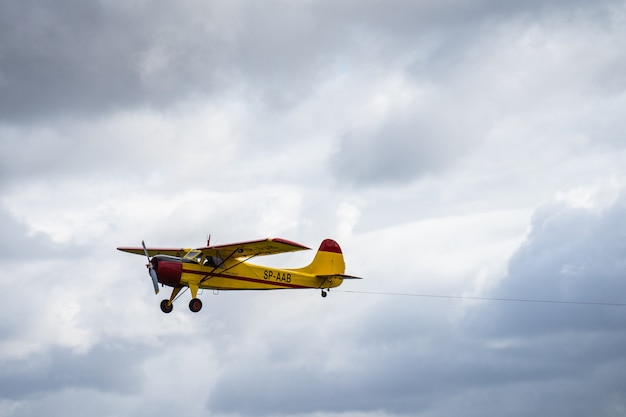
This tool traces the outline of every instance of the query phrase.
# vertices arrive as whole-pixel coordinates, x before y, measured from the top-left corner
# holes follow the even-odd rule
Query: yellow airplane
[[[282,269],[251,264],[247,262],[255,257],[311,249],[297,243],[278,238],[274,238],[231,244],[210,246],[210,240],[205,247],[195,249],[181,248],[147,248],[142,240],[142,247],[117,247],[118,250],[135,254],[145,255],[148,259],[147,267],[153,283],[155,294],[159,293],[159,283],[173,288],[169,299],[165,299],[159,304],[163,313],[170,313],[173,309],[173,303],[183,288],[189,287],[192,298],[188,308],[193,312],[198,312],[202,307],[202,301],[197,298],[199,289],[223,290],[259,290],[312,288],[321,289],[322,298],[327,296],[327,290],[341,285],[344,279],[360,279],[359,277],[344,275],[345,263],[340,246],[333,239],[327,239],[322,242],[312,262],[307,266],[295,269]]]

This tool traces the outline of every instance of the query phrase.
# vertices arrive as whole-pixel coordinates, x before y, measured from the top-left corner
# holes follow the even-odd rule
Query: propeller
[[[144,252],[148,260],[148,262],[147,266],[149,270],[149,274],[151,277],[155,292],[155,294],[159,294],[159,290],[157,276],[156,272],[153,267],[150,258],[148,251],[144,242],[145,241],[142,241],[142,245],[144,250]]]

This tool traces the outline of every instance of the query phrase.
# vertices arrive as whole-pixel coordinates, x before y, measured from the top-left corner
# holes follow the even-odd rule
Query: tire
[[[200,311],[202,307],[202,302],[201,300],[197,298],[193,298],[190,302],[189,304],[189,308],[192,312],[196,313]]]
[[[169,300],[165,299],[161,301],[160,306],[161,309],[163,313],[171,313],[173,309],[173,304],[171,304],[170,305]]]

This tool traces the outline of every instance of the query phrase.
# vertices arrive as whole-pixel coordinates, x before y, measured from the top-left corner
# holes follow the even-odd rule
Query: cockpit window
[[[192,261],[198,263],[200,263],[202,259],[202,252],[198,250],[190,250],[184,257],[184,259]]]
[[[203,265],[206,266],[217,268],[224,268],[223,262],[224,262],[222,258],[213,256],[207,256],[204,261]]]

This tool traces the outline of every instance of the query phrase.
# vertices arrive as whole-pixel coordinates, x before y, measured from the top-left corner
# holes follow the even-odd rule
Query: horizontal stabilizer
[[[333,278],[346,279],[362,279],[364,278],[349,275],[343,274],[331,274],[327,275],[316,275],[316,277],[329,279]]]

